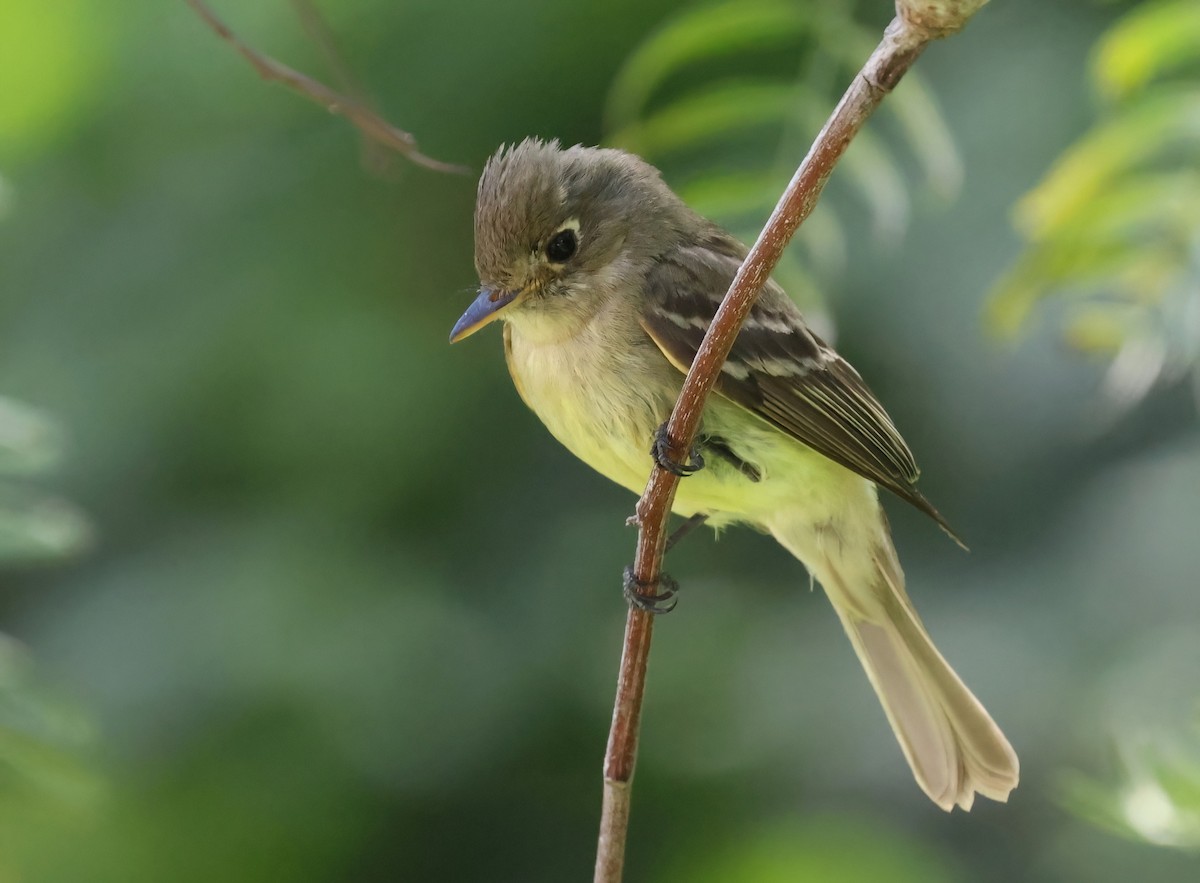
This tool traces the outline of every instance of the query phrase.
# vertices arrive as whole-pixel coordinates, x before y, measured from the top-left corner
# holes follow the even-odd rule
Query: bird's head
[[[450,341],[459,341],[495,319],[568,326],[597,310],[597,300],[614,287],[618,276],[646,263],[670,241],[690,215],[653,167],[633,155],[616,150],[576,146],[563,149],[558,143],[529,139],[500,149],[486,164],[479,183],[475,217],[475,263],[481,286],[479,295],[455,325]]]

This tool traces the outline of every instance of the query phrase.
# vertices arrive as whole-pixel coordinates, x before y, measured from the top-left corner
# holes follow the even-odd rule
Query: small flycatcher
[[[706,408],[697,447],[706,467],[680,482],[673,510],[685,516],[706,515],[714,527],[742,521],[769,533],[806,566],[823,586],[867,674],[920,787],[941,809],[971,808],[976,793],[1003,802],[1018,782],[1018,758],[1004,735],[934,646],[905,591],[903,576],[876,493],[880,485],[947,525],[915,486],[919,472],[912,454],[885,411],[855,370],[807,327],[799,310],[774,282],[768,282],[736,341]],[[461,340],[495,319],[503,319],[506,362],[520,396],[559,441],[594,469],[637,494],[646,486],[656,431],[667,419],[698,347],[747,250],[724,230],[692,211],[668,188],[655,168],[626,152],[529,140],[499,150],[487,163],[479,183],[475,220],[475,263],[482,290],[452,330],[451,341]]]

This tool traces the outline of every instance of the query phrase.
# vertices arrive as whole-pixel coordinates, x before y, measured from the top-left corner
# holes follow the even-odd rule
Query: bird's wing
[[[942,517],[914,486],[919,474],[914,457],[890,418],[853,367],[808,329],[799,310],[776,283],[768,282],[735,342],[716,384],[716,392],[740,405],[826,457],[888,489],[933,517],[946,531],[955,536]],[[641,325],[669,360],[683,373],[689,369],[705,333],[746,252],[741,243],[715,231],[706,239],[663,255],[645,280],[647,297],[640,317]]]

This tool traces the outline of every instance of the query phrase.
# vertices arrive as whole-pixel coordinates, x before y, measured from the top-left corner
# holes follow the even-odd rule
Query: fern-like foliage
[[[11,836],[36,812],[73,812],[92,805],[103,784],[82,757],[94,740],[93,727],[87,716],[71,703],[52,695],[37,681],[29,655],[17,642],[0,632],[0,828]],[[0,396],[0,568],[53,561],[82,551],[91,536],[90,525],[76,506],[56,496],[29,486],[28,479],[49,472],[58,462],[62,451],[61,436],[54,422],[31,407]],[[15,871],[0,856],[0,879],[15,878]]]
[[[1063,301],[1065,339],[1076,349],[1113,359],[1105,387],[1111,401],[1122,410],[1141,399],[1156,383],[1192,375],[1200,382],[1200,148],[1200,4],[1192,0],[1159,0],[1136,6],[1104,35],[1094,50],[1092,80],[1105,105],[1100,121],[1060,157],[1045,177],[1016,207],[1016,223],[1029,246],[997,286],[990,301],[990,324],[1009,336],[1027,326],[1036,307],[1049,298]]]
[[[24,481],[30,477],[44,473],[55,466],[61,453],[60,436],[54,423],[34,408],[0,396],[0,565],[53,560],[79,552],[88,542],[90,531],[87,521],[72,503],[29,486]]]
[[[0,831],[0,842],[10,841],[35,819],[78,817],[92,811],[104,794],[105,783],[87,758],[96,741],[96,728],[91,718],[74,703],[53,693],[39,680],[29,653],[14,640],[0,633]],[[19,879],[14,869],[7,864],[9,856],[0,851],[0,879]]]
[[[625,63],[610,91],[606,121],[611,144],[637,153],[661,168],[682,197],[698,211],[752,242],[841,92],[874,47],[878,34],[855,23],[852,3],[821,0],[726,0],[687,7],[650,36]],[[877,240],[895,241],[907,226],[911,198],[899,155],[907,146],[929,187],[944,197],[956,193],[962,171],[957,151],[932,95],[919,76],[911,72],[884,106],[890,127],[889,138],[870,127],[855,139],[833,179],[834,200],[824,199],[797,235],[800,252],[793,247],[775,272],[779,281],[807,310],[819,312],[823,302],[816,272],[837,269],[847,253],[849,200],[842,198],[849,189],[866,212]]]
[[[1191,731],[1165,745],[1149,741],[1130,742],[1120,745],[1121,773],[1116,782],[1105,782],[1078,774],[1066,778],[1063,784],[1063,797],[1067,807],[1083,818],[1112,833],[1141,842],[1200,852],[1200,723]]]

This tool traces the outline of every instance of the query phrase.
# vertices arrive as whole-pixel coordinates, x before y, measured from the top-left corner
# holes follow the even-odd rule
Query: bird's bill
[[[451,331],[450,342],[455,343],[469,336],[499,317],[502,311],[518,301],[524,292],[520,290],[511,292],[482,288],[478,296],[462,315]]]

